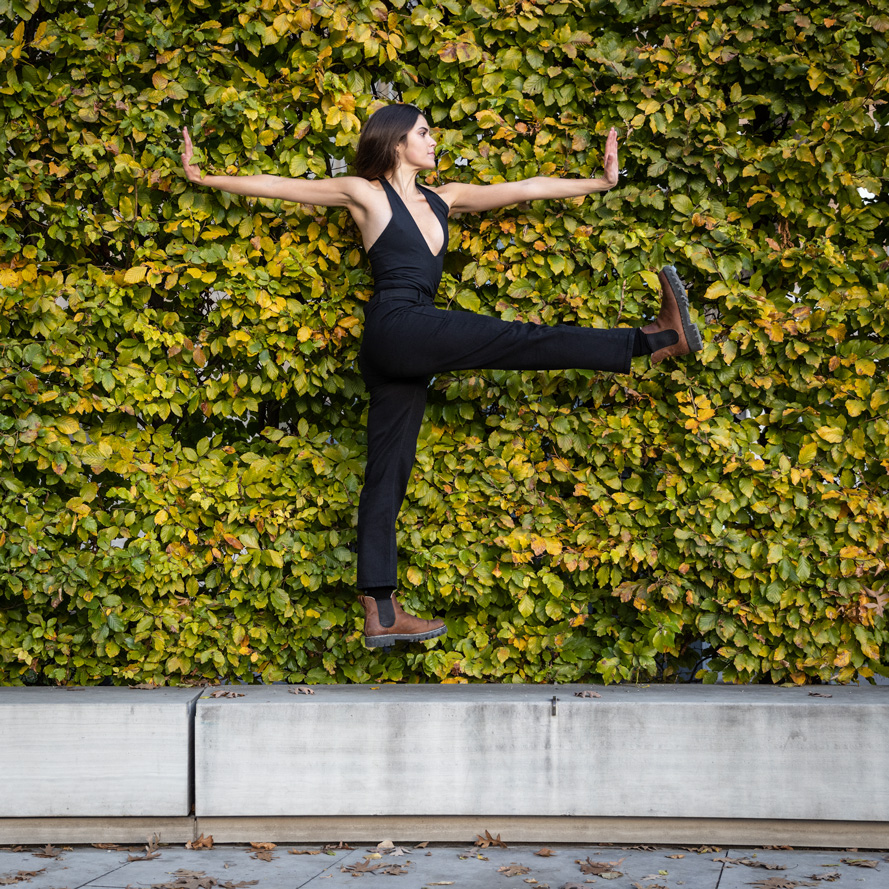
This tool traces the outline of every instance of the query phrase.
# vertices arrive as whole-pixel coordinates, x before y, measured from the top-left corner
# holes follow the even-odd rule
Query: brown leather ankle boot
[[[360,595],[359,600],[365,608],[365,622],[364,629],[365,643],[367,647],[388,646],[399,640],[410,641],[421,641],[445,635],[448,629],[442,619],[427,620],[407,614],[402,610],[394,592],[390,596],[396,621],[392,626],[385,627],[380,623],[376,599],[371,596]]]
[[[656,364],[665,359],[698,351],[704,347],[699,329],[690,319],[688,299],[685,288],[674,266],[667,266],[658,273],[662,289],[662,299],[659,314],[654,322],[641,328],[643,334],[654,334],[669,330],[675,331],[678,336],[678,342],[657,350],[651,355],[651,364]]]

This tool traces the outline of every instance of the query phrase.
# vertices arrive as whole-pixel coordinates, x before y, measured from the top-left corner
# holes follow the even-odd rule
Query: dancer
[[[550,370],[576,368],[629,373],[631,358],[650,354],[652,364],[702,349],[700,331],[690,320],[686,291],[674,268],[668,266],[659,273],[662,291],[659,315],[653,323],[640,328],[598,329],[505,321],[493,317],[434,308],[434,298],[440,282],[447,243],[449,215],[490,210],[531,200],[571,198],[609,190],[618,183],[617,132],[612,128],[606,140],[603,177],[588,180],[541,176],[489,186],[452,182],[431,189],[416,182],[417,173],[435,168],[435,141],[423,113],[410,104],[384,106],[370,117],[361,132],[354,165],[357,175],[307,180],[268,175],[205,176],[192,164],[193,144],[185,128],[182,162],[189,181],[232,193],[349,209],[360,231],[374,276],[374,294],[366,309],[359,366],[370,396],[367,430],[368,454],[358,513],[358,587],[365,612],[364,636],[367,647],[391,646],[397,640],[420,641],[447,634],[442,619],[427,620],[403,612],[396,595],[396,519],[408,487],[431,374],[470,369]]]

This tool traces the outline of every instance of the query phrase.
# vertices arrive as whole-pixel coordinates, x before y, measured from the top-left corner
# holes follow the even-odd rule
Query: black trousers
[[[416,290],[401,289],[377,292],[367,307],[359,365],[370,396],[367,430],[368,456],[358,515],[358,589],[397,586],[396,519],[406,492],[416,452],[416,445],[425,407],[429,376],[440,372],[476,369],[549,370],[577,368],[629,373],[635,332],[633,328],[597,329],[512,322],[466,312],[435,309],[431,297]]]

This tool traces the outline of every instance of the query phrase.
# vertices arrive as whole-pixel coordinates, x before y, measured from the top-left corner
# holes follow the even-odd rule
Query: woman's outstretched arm
[[[364,206],[366,201],[361,200],[368,188],[367,181],[359,177],[350,176],[315,179],[297,179],[266,174],[229,176],[203,175],[200,170],[192,161],[194,147],[187,128],[183,128],[184,150],[181,157],[186,177],[192,182],[235,194],[283,200],[318,206],[355,208]]]
[[[436,191],[449,203],[452,213],[485,211],[527,201],[576,197],[609,190],[617,184],[619,176],[618,170],[617,131],[612,127],[606,142],[603,177],[590,179],[566,179],[540,176],[522,180],[483,186],[453,182],[440,186]]]

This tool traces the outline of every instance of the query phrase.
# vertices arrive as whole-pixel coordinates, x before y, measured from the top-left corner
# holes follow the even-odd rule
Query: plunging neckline
[[[398,199],[404,209],[410,217],[418,233],[429,251],[430,255],[435,258],[439,256],[447,246],[448,237],[444,226],[432,207],[428,197],[426,197],[426,203],[433,215],[439,223],[442,230],[442,244],[438,251],[434,252],[413,214],[408,207],[395,188],[387,180],[383,179]],[[385,231],[394,219],[394,208],[393,215],[386,227]],[[424,186],[416,185],[421,192],[425,191]],[[380,239],[378,237],[374,244]]]

